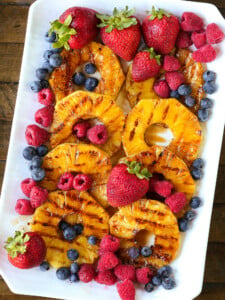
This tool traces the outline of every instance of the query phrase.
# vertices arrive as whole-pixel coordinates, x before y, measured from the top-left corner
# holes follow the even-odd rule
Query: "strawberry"
[[[142,29],[143,35],[145,42],[148,46],[148,47],[152,47],[161,54],[167,54],[171,52],[175,45],[176,41],[180,28],[180,26],[178,18],[172,15],[167,13],[161,9],[157,11],[153,6],[152,10],[151,15],[148,15],[144,20],[142,24]]]
[[[51,23],[51,27],[49,31],[50,36],[52,32],[56,32],[56,42],[52,44],[54,48],[59,48],[63,47],[68,50],[70,49],[80,49],[94,39],[95,39],[99,31],[97,27],[98,21],[96,14],[97,12],[91,9],[83,7],[71,7],[64,12],[59,18]]]
[[[133,61],[132,68],[132,77],[135,82],[143,81],[149,78],[154,77],[159,73],[161,67],[161,63],[160,61],[161,57],[160,55],[156,55],[153,48],[149,48],[151,49],[141,51],[137,53]]]
[[[20,231],[16,231],[14,237],[9,237],[6,242],[5,248],[8,253],[8,259],[11,264],[18,268],[22,269],[26,269],[34,267],[39,265],[44,260],[46,253],[46,247],[44,241],[41,236],[36,233],[32,232],[27,232],[25,233]]]
[[[149,178],[151,177],[151,173],[145,168],[141,170],[141,164],[135,161],[131,162],[127,162],[119,164],[113,168],[108,181],[107,186],[107,195],[109,203],[114,207],[124,206],[129,204],[141,198],[145,195],[148,190],[149,186]]]
[[[120,11],[115,7],[112,16],[100,14],[97,14],[97,17],[102,21],[97,27],[101,27],[100,33],[102,41],[118,55],[126,61],[131,61],[134,57],[138,49],[140,43],[141,37],[141,33],[140,24],[139,20],[132,15],[135,11],[134,9],[130,10],[128,9],[128,5],[124,10]]]

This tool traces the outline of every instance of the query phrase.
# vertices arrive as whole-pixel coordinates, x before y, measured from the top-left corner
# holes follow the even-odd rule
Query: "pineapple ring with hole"
[[[44,240],[47,248],[46,259],[52,266],[56,268],[70,266],[71,262],[67,256],[67,250],[72,248],[77,250],[79,253],[78,263],[87,263],[92,264],[97,259],[99,246],[98,244],[94,245],[90,245],[86,239],[91,235],[93,235],[100,239],[106,234],[108,234],[109,228],[109,216],[101,206],[86,192],[80,192],[73,190],[65,192],[63,191],[57,191],[49,193],[47,201],[35,210],[31,224],[31,230],[40,234]],[[79,223],[83,225],[84,228],[82,234],[76,237],[74,241],[71,242],[64,239],[58,228],[58,224],[62,219],[72,225]]]
[[[75,91],[75,88],[72,81],[72,77],[78,68],[84,64],[89,62],[95,64],[96,67],[101,76],[98,85],[95,89],[96,94],[97,93],[111,96],[114,101],[116,99],[118,94],[125,79],[124,73],[119,60],[110,48],[106,46],[96,42],[92,42],[87,45],[81,49],[76,49],[68,51],[64,50],[60,53],[63,59],[63,62],[60,67],[56,68],[52,73],[49,80],[49,84],[55,95],[56,103],[71,93]]]
[[[108,178],[112,168],[110,159],[106,153],[95,147],[91,145],[83,144],[72,144],[68,143],[59,145],[43,157],[42,167],[45,171],[46,175],[44,179],[40,182],[40,186],[44,187],[49,191],[57,190],[57,186],[60,176],[67,172],[83,173],[91,176],[93,181],[89,193],[104,207],[108,206],[106,191],[106,187]]]
[[[155,200],[141,199],[129,205],[120,208],[118,212],[111,217],[109,222],[110,226],[110,233],[118,238],[122,239],[119,252],[119,255],[125,263],[132,263],[138,266],[146,264],[156,268],[159,268],[170,263],[177,255],[179,247],[180,235],[176,217],[173,214],[169,208],[164,204]],[[154,245],[152,248],[153,252],[151,256],[147,257],[140,256],[136,259],[131,259],[128,254],[128,249],[135,246],[138,247],[140,246],[135,239],[136,234],[142,230],[146,230],[150,233],[155,235]]]
[[[148,145],[145,140],[145,133],[150,125],[159,123],[167,126],[172,132],[173,138],[167,148],[172,151],[189,165],[197,158],[198,152],[202,138],[202,131],[197,117],[177,100],[172,98],[170,99],[145,99],[140,101],[129,113],[126,120],[125,127],[122,139],[125,152],[128,156],[143,151],[148,151],[152,147]]]
[[[94,145],[98,148],[106,152],[111,156],[119,150],[121,146],[122,135],[125,119],[124,113],[122,111],[109,96],[96,94],[91,92],[77,91],[58,102],[55,107],[53,122],[50,128],[50,148],[53,148],[62,143],[70,142],[71,143],[85,143],[85,141],[80,140],[72,133],[72,129],[75,123],[82,119],[82,120],[96,118],[106,126],[108,137],[105,143],[100,145]]]

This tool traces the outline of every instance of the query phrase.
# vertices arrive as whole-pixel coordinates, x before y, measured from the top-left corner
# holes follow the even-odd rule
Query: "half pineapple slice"
[[[173,134],[173,138],[167,148],[172,151],[190,165],[194,159],[196,159],[202,138],[202,131],[197,117],[178,101],[172,98],[170,99],[146,99],[139,102],[128,115],[122,140],[123,142],[124,149],[127,155],[131,155],[143,151],[148,151],[151,145],[146,144],[145,133],[151,124],[161,124],[169,128]]]
[[[86,63],[94,63],[101,77],[98,85],[95,90],[96,93],[107,95],[111,96],[113,100],[115,100],[120,90],[125,78],[119,59],[117,57],[110,48],[99,43],[95,42],[91,42],[86,46],[81,49],[76,49],[68,51],[63,50],[61,54],[63,61],[62,65],[54,70],[51,75],[49,81],[51,88],[55,95],[57,102],[65,97],[77,89],[82,89],[79,87],[75,88],[72,79],[73,74]]]
[[[90,194],[103,206],[108,206],[106,191],[106,186],[111,169],[112,168],[110,160],[106,153],[91,145],[81,144],[71,144],[62,144],[58,146],[51,151],[43,158],[43,162],[42,167],[44,168],[46,175],[43,181],[40,182],[40,185],[45,188],[49,191],[57,190],[57,186],[60,176],[66,172],[83,173],[91,176],[93,181],[92,186],[90,190]]]
[[[149,265],[159,269],[161,266],[169,264],[177,255],[179,247],[180,235],[176,217],[173,214],[169,208],[164,204],[155,200],[141,199],[129,205],[120,208],[118,212],[110,218],[109,225],[110,223],[110,233],[113,235],[122,239],[119,254],[123,260],[128,263],[133,263],[138,266],[143,265]],[[133,246],[140,247],[139,243],[135,239],[136,234],[141,230],[145,230],[150,233],[155,235],[155,240],[152,248],[153,252],[151,256],[147,257],[140,256],[136,259],[131,261],[131,259],[128,254],[128,249]]]
[[[90,245],[86,239],[91,235],[93,235],[100,239],[109,232],[109,216],[105,211],[88,193],[72,190],[67,192],[57,191],[49,193],[47,201],[35,210],[31,225],[31,230],[40,234],[45,242],[47,250],[46,259],[53,267],[58,268],[64,266],[68,266],[72,263],[67,257],[67,251],[72,248],[77,250],[79,253],[78,263],[88,263],[92,264],[98,257],[98,251],[99,247],[98,244],[94,245]],[[63,236],[58,227],[59,223],[62,219],[72,225],[74,225],[78,223],[83,225],[84,228],[82,234],[76,237],[74,241],[68,241],[63,238]]]
[[[108,135],[107,141],[104,144],[95,146],[110,154],[110,156],[120,149],[125,117],[122,111],[110,97],[89,92],[78,91],[71,94],[56,104],[55,109],[53,122],[50,129],[51,136],[50,137],[50,148],[53,148],[62,143],[68,142],[73,143],[85,143],[73,135],[73,126],[81,120],[92,119],[96,119],[101,122],[106,126]]]

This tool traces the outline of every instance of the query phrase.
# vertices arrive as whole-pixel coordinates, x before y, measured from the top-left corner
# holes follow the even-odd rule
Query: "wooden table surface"
[[[18,84],[22,54],[24,45],[24,40],[27,18],[29,7],[33,0],[0,0],[0,129],[0,190],[4,171],[5,163],[7,152],[11,125]],[[225,187],[225,136],[224,136],[217,182],[211,227],[207,255],[204,282],[203,290],[200,296],[195,299],[199,300],[209,300],[213,299],[220,300],[225,300]],[[8,288],[2,279],[0,279],[0,299],[10,300],[17,299],[45,299],[43,298],[14,295]],[[225,18],[225,0],[210,0],[209,2],[217,6]],[[195,270],[190,270],[190,275]]]

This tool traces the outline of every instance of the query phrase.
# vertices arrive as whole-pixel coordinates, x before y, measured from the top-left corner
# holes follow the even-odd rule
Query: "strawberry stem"
[[[14,258],[19,254],[23,254],[27,251],[26,250],[27,247],[25,243],[30,239],[29,235],[27,235],[23,232],[25,231],[16,231],[14,237],[9,237],[5,243],[5,245],[4,247],[7,251],[9,255],[13,258]]]
[[[149,180],[152,175],[148,170],[149,169],[145,168],[141,169],[141,164],[140,162],[132,161],[133,162],[124,161],[124,163],[128,166],[127,169],[128,173],[136,175],[139,179],[145,179]]]
[[[155,20],[153,19],[158,18],[160,21],[164,16],[171,17],[171,14],[170,14],[166,12],[162,9],[156,10],[154,6],[152,6],[152,9],[151,14],[149,18],[149,20]]]
[[[150,53],[150,57],[151,59],[155,58],[158,64],[161,65],[161,55],[157,54],[156,53],[154,50],[155,49],[151,47],[151,48],[144,50],[142,50]]]

